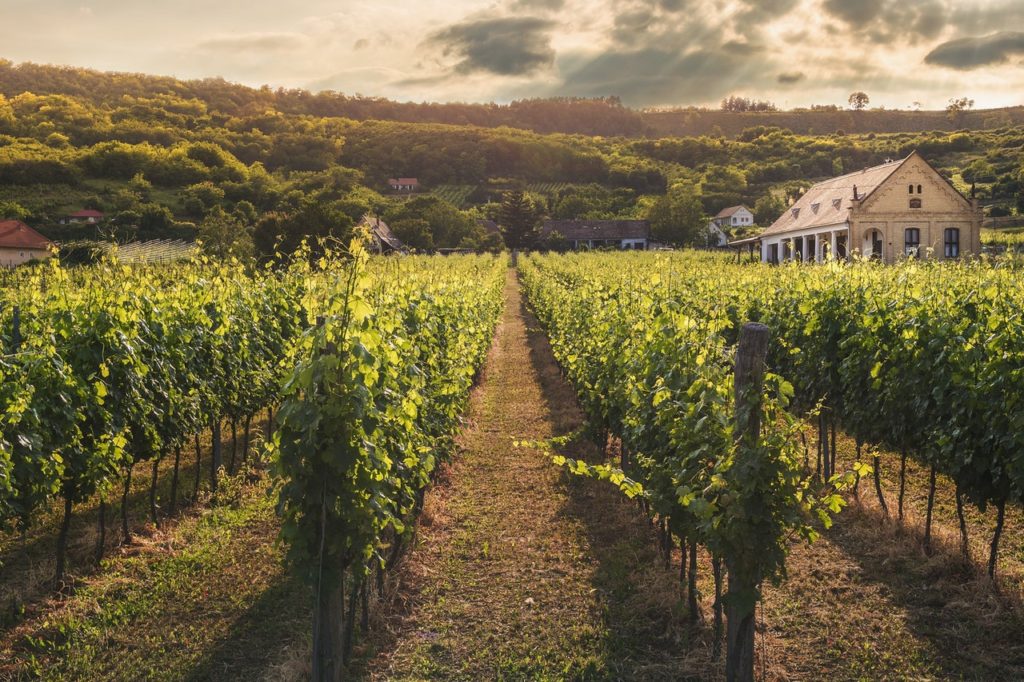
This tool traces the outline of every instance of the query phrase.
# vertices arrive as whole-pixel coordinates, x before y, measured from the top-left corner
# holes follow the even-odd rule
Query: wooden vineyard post
[[[316,682],[339,682],[344,679],[343,656],[346,644],[344,587],[345,570],[335,571],[324,564],[327,560],[326,547],[328,505],[327,496],[327,482],[325,478],[321,492],[320,513],[319,546],[313,623],[312,680]],[[334,342],[327,342],[320,355],[337,355],[337,348]],[[316,328],[322,330],[326,321],[322,315],[316,318]]]
[[[19,351],[21,345],[20,316],[20,310],[19,306],[14,306],[12,316],[12,333],[11,337],[12,351],[15,353]]]
[[[737,450],[734,467],[742,467],[744,458],[754,456],[759,438],[762,391],[769,335],[768,327],[759,323],[748,322],[741,329],[736,352],[734,384]],[[757,589],[756,578],[744,555],[727,557],[728,581],[728,594],[735,597],[726,599],[727,630],[726,675],[728,682],[754,682],[755,604],[739,596],[752,594]]]

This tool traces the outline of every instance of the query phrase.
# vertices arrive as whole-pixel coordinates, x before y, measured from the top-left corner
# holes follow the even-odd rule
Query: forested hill
[[[314,93],[306,90],[263,87],[253,88],[216,78],[184,81],[170,77],[131,73],[112,73],[72,67],[16,63],[0,58],[0,93],[9,98],[25,92],[70,95],[103,105],[119,104],[124,97],[149,98],[166,95],[203,101],[211,112],[232,116],[251,115],[272,109],[281,113],[362,120],[384,120],[415,123],[442,123],[493,128],[505,126],[543,133],[563,133],[608,136],[647,137],[705,135],[735,136],[754,126],[778,126],[800,134],[908,132],[966,129],[989,129],[1024,123],[1024,106],[963,112],[957,116],[948,116],[945,111],[847,110],[829,107],[814,110],[738,112],[701,109],[635,110],[623,106],[616,96],[597,99],[572,98],[526,99],[505,104],[429,103],[399,102],[377,97],[351,96],[331,91]]]

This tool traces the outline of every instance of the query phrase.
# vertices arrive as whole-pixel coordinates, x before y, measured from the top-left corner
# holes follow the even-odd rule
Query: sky
[[[977,108],[1024,104],[1024,0],[496,0],[375,0],[0,0],[0,58],[190,78],[219,77],[253,86],[298,87],[414,101],[504,102],[531,97],[616,95],[632,107],[716,105],[729,94],[770,101],[785,109],[822,103],[845,105],[850,92],[867,92],[871,107],[936,109],[955,96],[972,98]]]

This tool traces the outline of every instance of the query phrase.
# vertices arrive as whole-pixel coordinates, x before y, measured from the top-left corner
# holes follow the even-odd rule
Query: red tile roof
[[[22,222],[17,220],[0,221],[0,248],[28,249],[45,250],[53,246],[52,242]]]
[[[76,218],[100,218],[104,217],[104,213],[96,210],[90,209],[85,209],[69,214],[68,218],[69,217]]]

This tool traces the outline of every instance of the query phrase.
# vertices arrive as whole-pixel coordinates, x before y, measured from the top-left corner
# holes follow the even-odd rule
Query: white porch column
[[[825,248],[824,233],[815,234],[815,261],[818,263],[822,263],[825,258]]]
[[[803,237],[802,246],[803,244],[803,261],[806,262],[810,261],[812,255],[810,251],[809,238],[810,234]]]
[[[837,251],[838,237],[837,232],[833,231],[830,233],[831,241],[831,245],[830,254],[833,260],[838,258]]]

